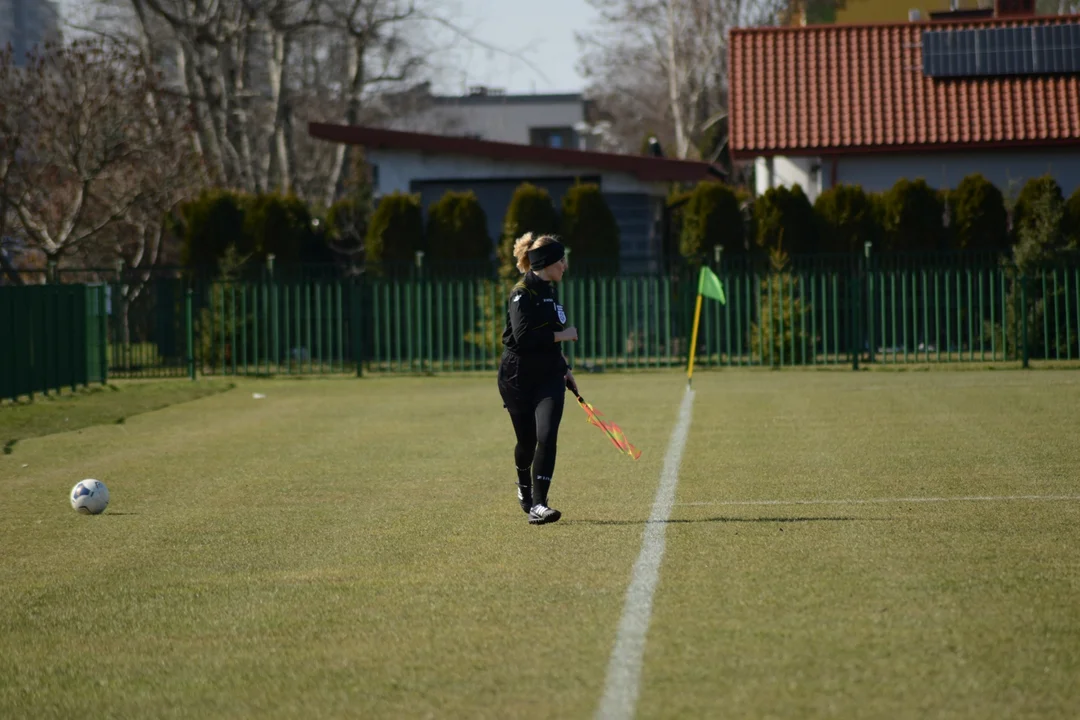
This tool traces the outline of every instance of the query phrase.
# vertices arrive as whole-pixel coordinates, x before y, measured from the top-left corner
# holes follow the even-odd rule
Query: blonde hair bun
[[[550,235],[541,235],[534,238],[533,233],[529,232],[523,235],[515,241],[513,248],[513,254],[516,259],[516,265],[518,270],[523,274],[527,273],[530,268],[530,263],[527,256],[529,251],[557,241],[556,238]]]

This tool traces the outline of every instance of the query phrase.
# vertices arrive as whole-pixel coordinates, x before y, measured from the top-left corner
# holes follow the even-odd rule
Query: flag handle
[[[694,361],[696,353],[698,331],[703,297],[700,291],[697,297],[690,350],[688,372],[688,386],[692,381],[692,375],[694,367]]]

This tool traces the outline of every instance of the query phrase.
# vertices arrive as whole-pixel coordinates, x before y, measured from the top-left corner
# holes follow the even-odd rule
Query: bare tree
[[[722,116],[727,104],[727,65],[728,31],[737,26],[772,23],[787,5],[780,0],[587,0],[600,16],[597,30],[577,36],[582,50],[581,70],[589,82],[589,93],[617,118],[616,131],[629,149],[635,149],[647,133],[653,133],[680,158],[700,157],[700,144],[706,130]]]
[[[136,49],[106,39],[80,40],[68,45],[49,45],[24,68],[13,67],[10,54],[0,55],[0,205],[27,246],[44,254],[52,267],[107,240],[137,208],[151,203],[160,174],[180,162],[175,143],[184,139],[177,115],[152,102],[159,78]]]
[[[114,232],[110,234],[110,243],[100,249],[121,264],[119,292],[119,308],[123,343],[130,343],[129,310],[153,279],[155,269],[163,265],[170,265],[179,263],[176,238],[170,236],[168,224],[181,203],[190,198],[196,191],[198,162],[181,136],[174,136],[171,142],[162,142],[157,162],[141,170],[140,178],[147,188],[137,202],[132,205]]]
[[[131,0],[100,0],[101,7],[110,9],[88,28],[98,33],[127,36],[160,62],[172,82],[167,92],[186,100],[191,116],[191,144],[208,172],[203,183],[238,188],[249,192],[294,191],[312,199],[325,200],[340,189],[347,166],[344,149],[309,143],[306,120],[360,122],[365,101],[374,93],[412,80],[424,64],[422,12],[432,0]]]
[[[8,253],[8,226],[13,224],[11,220],[11,215],[8,204],[4,198],[0,196],[0,269],[11,283],[22,284],[22,279],[13,263],[13,258]],[[0,183],[4,183],[7,178],[0,174]],[[0,168],[0,173],[6,173],[6,168]],[[13,243],[10,249],[13,253],[16,249]]]
[[[253,4],[255,25],[262,30],[267,48],[270,95],[269,124],[267,128],[271,136],[270,146],[265,154],[266,161],[262,174],[265,187],[272,159],[276,168],[280,188],[286,192],[292,191],[295,184],[296,160],[293,138],[292,107],[288,83],[288,74],[293,48],[300,33],[306,29],[320,27],[322,18],[320,11],[322,0],[263,0],[262,5]],[[260,0],[248,0],[250,5]]]
[[[200,0],[130,0],[131,14],[138,26],[133,34],[139,43],[168,69],[174,92],[178,92],[190,106],[193,149],[203,160],[212,183],[254,188],[257,182],[253,161],[253,144],[247,123],[237,123],[235,118],[247,118],[248,110],[245,102],[250,79],[248,34],[253,32],[252,9],[246,1],[204,2]]]
[[[201,162],[203,185],[224,186],[255,193],[276,190],[295,193],[316,205],[329,206],[344,190],[352,153],[348,146],[315,141],[307,133],[309,121],[380,125],[398,117],[385,99],[404,94],[440,73],[440,55],[461,42],[522,60],[521,54],[481,42],[462,26],[454,0],[96,0],[97,15],[81,29],[130,41],[158,63],[170,82],[158,91],[162,98],[180,97],[190,112],[190,144]]]
[[[15,168],[20,136],[19,132],[20,118],[25,111],[21,103],[13,102],[14,98],[9,95],[8,88],[15,86],[11,75],[15,70],[12,56],[14,51],[10,48],[0,50],[0,189],[15,183]],[[14,284],[22,284],[22,280],[13,266],[5,247],[9,234],[9,227],[14,225],[13,219],[14,211],[7,199],[4,192],[0,190],[0,268]]]

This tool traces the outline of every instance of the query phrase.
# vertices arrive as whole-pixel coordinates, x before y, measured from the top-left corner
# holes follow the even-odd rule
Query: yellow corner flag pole
[[[696,353],[698,331],[703,295],[699,292],[697,298],[690,350],[688,373],[688,387],[692,382],[692,377],[694,366],[694,361]]]
[[[721,281],[709,267],[703,266],[700,271],[698,291],[689,357],[688,374],[688,387],[692,382],[692,376],[697,345],[697,340],[703,297],[707,296],[726,305],[726,298]]]

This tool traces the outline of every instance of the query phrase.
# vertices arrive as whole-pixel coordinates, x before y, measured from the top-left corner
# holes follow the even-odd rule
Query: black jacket
[[[507,352],[519,358],[538,374],[547,372],[565,374],[567,366],[558,343],[554,339],[554,334],[566,327],[565,309],[559,304],[554,285],[530,271],[512,289],[507,307],[506,322],[502,340]]]

